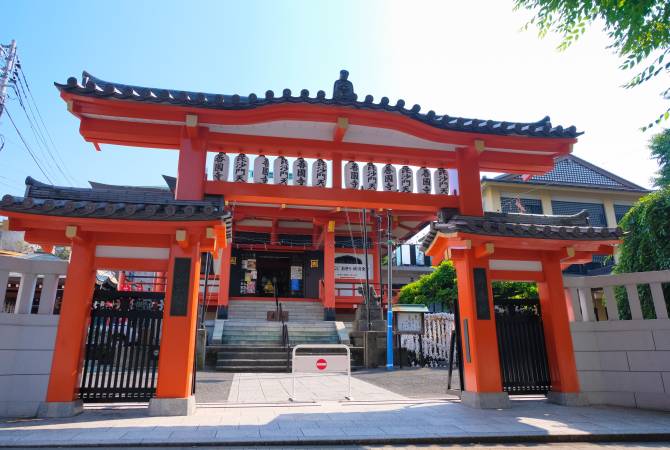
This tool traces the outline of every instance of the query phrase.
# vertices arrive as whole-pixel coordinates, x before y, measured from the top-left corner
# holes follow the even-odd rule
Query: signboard
[[[423,330],[423,313],[415,312],[396,312],[397,319],[396,332],[399,334],[422,334]]]
[[[490,314],[488,285],[486,273],[486,269],[482,268],[474,268],[474,282],[475,298],[477,317],[478,320],[490,320],[491,316]]]
[[[297,355],[293,357],[293,371],[300,373],[346,373],[349,368],[349,360],[347,354],[331,354],[329,355]]]
[[[365,279],[365,254],[343,253],[337,253],[335,257],[335,279]],[[373,276],[374,264],[373,255],[368,254],[368,273],[371,278]]]
[[[318,268],[319,266],[319,260],[317,259],[313,259],[311,260],[310,261],[310,268]]]
[[[171,297],[170,302],[170,316],[186,316],[188,311],[191,265],[191,258],[175,258],[174,262]]]

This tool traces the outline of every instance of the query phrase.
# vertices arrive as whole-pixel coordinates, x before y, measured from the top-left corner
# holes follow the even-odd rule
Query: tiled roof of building
[[[97,78],[87,72],[83,72],[81,84],[75,77],[70,77],[65,84],[54,83],[59,90],[85,96],[120,100],[226,110],[245,110],[283,103],[298,103],[342,106],[360,109],[396,112],[431,126],[447,130],[500,135],[515,135],[554,138],[574,138],[582,134],[573,127],[553,126],[548,116],[536,122],[526,123],[476,119],[436,114],[433,110],[420,114],[421,106],[417,104],[407,109],[404,100],[398,100],[395,105],[391,105],[387,97],[383,97],[376,103],[371,95],[366,95],[361,102],[354,90],[353,85],[348,79],[348,72],[342,69],[339,79],[335,81],[332,98],[326,98],[326,94],[322,89],[312,97],[307,89],[302,89],[297,96],[292,95],[291,89],[284,89],[280,96],[269,89],[262,98],[253,93],[245,96],[234,94],[216,94],[135,86],[105,81]]]
[[[585,210],[575,215],[541,215],[485,212],[483,217],[465,216],[444,211],[440,214],[441,220],[431,223],[429,232],[422,241],[422,249],[427,250],[435,239],[438,233],[468,233],[489,236],[515,237],[562,240],[615,240],[624,235],[620,228],[593,227],[589,225],[588,214]]]
[[[92,183],[95,188],[80,188],[56,186],[42,183],[29,177],[26,180],[26,192],[24,197],[5,195],[0,201],[0,211],[9,211],[43,215],[89,218],[103,218],[133,220],[168,221],[206,221],[222,219],[230,225],[230,213],[225,211],[223,199],[219,197],[202,201],[193,201],[175,200],[172,193],[169,189],[124,186],[123,187]]]
[[[642,192],[650,192],[646,189],[626,180],[571,154],[557,158],[554,168],[544,175],[533,176],[530,180],[524,181],[521,175],[513,174],[505,174],[501,175],[489,180],[496,181],[524,184],[535,184],[550,185],[573,186],[602,189],[618,190]]]

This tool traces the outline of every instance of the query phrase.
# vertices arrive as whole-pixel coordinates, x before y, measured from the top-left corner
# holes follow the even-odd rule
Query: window
[[[619,205],[615,204],[614,207],[615,216],[617,224],[619,223],[624,216],[632,207],[631,205]]]
[[[587,210],[589,217],[589,222],[591,226],[600,227],[606,227],[607,223],[603,204],[574,202],[566,201],[552,201],[552,206],[553,214],[560,215],[571,215],[579,213],[583,210]]]
[[[537,199],[504,197],[501,197],[501,205],[503,213],[516,213],[539,214],[543,214],[543,212],[541,200]]]

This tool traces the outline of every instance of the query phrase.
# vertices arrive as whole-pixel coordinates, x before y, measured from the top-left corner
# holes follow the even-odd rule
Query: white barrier
[[[291,402],[295,400],[295,385],[296,373],[316,373],[320,374],[329,373],[347,373],[348,381],[348,394],[345,398],[348,400],[352,400],[351,389],[351,358],[349,346],[342,344],[299,344],[293,348],[292,357],[292,393],[290,398]],[[303,349],[342,349],[346,350],[346,354],[329,354],[307,355],[298,355],[297,351]]]

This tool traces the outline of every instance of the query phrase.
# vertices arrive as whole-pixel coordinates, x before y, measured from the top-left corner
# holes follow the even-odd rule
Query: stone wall
[[[670,320],[642,320],[587,322],[574,322],[571,326],[577,366],[581,388],[591,404],[603,404],[650,409],[670,410]]]
[[[45,400],[59,316],[36,314],[2,314],[0,316],[0,417],[32,417],[36,415],[40,403]]]

